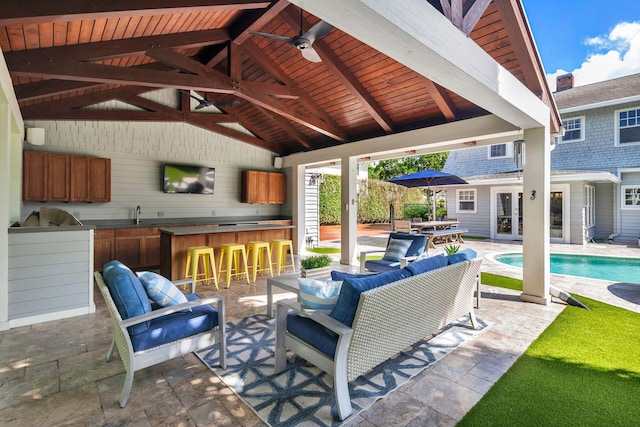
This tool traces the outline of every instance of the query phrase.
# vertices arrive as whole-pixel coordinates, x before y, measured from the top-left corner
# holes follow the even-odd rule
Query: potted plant
[[[329,274],[329,265],[333,262],[332,258],[327,255],[317,255],[301,259],[300,263],[301,265],[301,277],[308,277]]]
[[[446,208],[438,208],[436,211],[436,216],[439,221],[443,221],[445,217],[446,217],[448,213]]]
[[[444,249],[447,254],[447,255],[451,255],[457,253],[460,247],[460,245],[455,245],[452,244],[445,246]]]

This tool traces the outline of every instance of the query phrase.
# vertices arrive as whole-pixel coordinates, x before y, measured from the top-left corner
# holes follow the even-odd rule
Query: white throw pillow
[[[188,302],[186,296],[170,281],[161,275],[151,272],[138,272],[138,276],[149,298],[161,307],[166,307]]]
[[[331,311],[337,302],[343,281],[320,280],[309,278],[298,278],[300,293],[300,301],[304,307],[328,313]]]
[[[391,238],[385,251],[385,253],[382,259],[386,261],[398,262],[405,256],[412,243],[412,240],[395,239]]]

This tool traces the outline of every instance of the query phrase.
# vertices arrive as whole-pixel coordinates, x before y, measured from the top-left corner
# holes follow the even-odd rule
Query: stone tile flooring
[[[0,332],[0,425],[27,426],[96,425],[171,426],[258,426],[264,424],[197,358],[191,354],[136,372],[128,407],[120,409],[117,399],[124,380],[124,370],[117,353],[109,364],[104,360],[111,341],[110,323],[102,298],[95,290],[97,313]],[[489,323],[489,329],[478,337],[462,345],[451,354],[349,422],[350,426],[397,426],[454,425],[483,395],[557,315],[565,305],[557,300],[548,306],[520,302],[517,292],[482,285],[482,306],[476,310],[476,315]],[[235,281],[230,288],[217,291],[207,286],[199,286],[197,292],[203,295],[223,295],[227,303],[227,320],[234,320],[250,314],[264,312],[266,305],[266,280],[263,276],[254,286]],[[617,305],[640,313],[638,301],[620,299],[607,290],[607,282],[552,274],[551,283],[563,289]],[[552,245],[552,252],[587,253],[639,257],[640,249],[618,245],[595,244],[586,246]],[[520,244],[485,241],[469,241],[464,246],[474,248],[483,256],[490,253],[519,250]],[[515,277],[519,277],[519,270],[485,260],[482,270]]]

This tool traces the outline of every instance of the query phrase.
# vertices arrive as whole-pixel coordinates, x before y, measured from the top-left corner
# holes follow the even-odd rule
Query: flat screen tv
[[[215,168],[190,165],[168,164],[164,164],[163,169],[163,191],[166,193],[180,193],[203,194],[214,194]]]

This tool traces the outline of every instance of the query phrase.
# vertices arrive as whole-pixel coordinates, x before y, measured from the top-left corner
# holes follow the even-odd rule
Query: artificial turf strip
[[[517,279],[495,274],[483,272],[481,274],[481,283],[487,285],[500,287],[520,291],[524,290],[523,289],[522,279]]]
[[[311,252],[321,254],[331,254],[340,253],[341,249],[340,248],[326,247],[317,247],[315,248],[311,248],[305,249],[309,252]]]
[[[460,422],[458,426],[603,426],[608,425],[631,426],[638,425],[640,418],[640,314],[579,296],[592,310],[568,306],[485,395]]]

